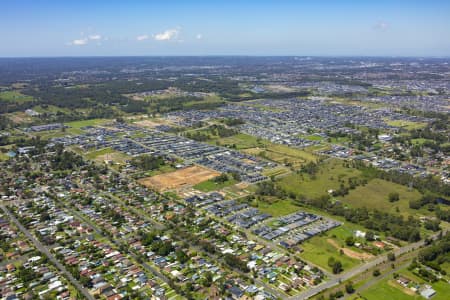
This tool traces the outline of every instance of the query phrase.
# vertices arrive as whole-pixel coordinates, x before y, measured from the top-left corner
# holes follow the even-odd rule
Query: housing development
[[[100,57],[96,58],[0,59],[0,299],[303,299],[447,299],[450,292],[450,127],[450,59],[441,58],[279,57]]]

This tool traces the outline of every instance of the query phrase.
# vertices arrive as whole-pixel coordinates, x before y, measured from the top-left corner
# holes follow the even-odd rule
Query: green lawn
[[[350,191],[349,194],[339,199],[355,208],[366,207],[370,209],[376,209],[387,212],[396,213],[396,208],[398,208],[400,213],[407,215],[422,215],[423,213],[409,208],[409,200],[418,200],[421,196],[420,192],[414,189],[412,190],[405,186],[379,179],[373,179],[364,186],[360,186],[355,189]],[[399,192],[400,200],[396,202],[389,202],[388,195],[393,192]]]
[[[34,99],[30,96],[21,94],[20,92],[16,91],[3,91],[5,92],[0,92],[0,101],[15,102],[22,103],[31,101]]]
[[[195,189],[200,190],[198,191],[208,192],[217,190],[233,185],[237,183],[237,181],[233,179],[230,179],[222,183],[218,183],[214,182],[214,180],[210,179],[212,180],[207,180],[200,183],[192,187]]]
[[[282,188],[289,192],[292,192],[297,195],[303,195],[310,198],[321,196],[327,194],[327,191],[331,189],[338,189],[340,185],[338,178],[340,177],[345,181],[350,177],[356,177],[361,176],[361,172],[358,170],[350,168],[345,168],[340,160],[333,159],[325,162],[321,165],[315,179],[311,179],[310,175],[293,173],[282,178],[278,183]]]

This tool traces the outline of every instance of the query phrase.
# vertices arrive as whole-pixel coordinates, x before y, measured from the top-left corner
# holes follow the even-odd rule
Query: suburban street
[[[0,208],[6,213],[13,222],[19,229],[34,245],[40,252],[47,256],[47,257],[64,275],[70,282],[86,299],[92,300],[96,299],[89,293],[89,291],[82,286],[72,275],[50,252],[47,247],[46,247],[41,243],[22,225],[6,207],[2,204],[0,204]]]

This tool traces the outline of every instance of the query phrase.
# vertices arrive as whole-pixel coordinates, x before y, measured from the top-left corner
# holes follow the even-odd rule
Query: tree
[[[353,236],[350,236],[346,238],[345,242],[347,246],[353,246],[355,242],[355,240]]]
[[[424,224],[425,229],[430,230],[434,232],[439,231],[440,229],[440,221],[438,220],[426,220]]]
[[[378,277],[381,273],[379,269],[375,269],[373,272],[373,276],[375,277]]]
[[[180,250],[177,250],[175,253],[178,261],[182,264],[186,263],[189,259],[189,258],[184,251]]]
[[[340,261],[336,261],[332,268],[333,274],[337,274],[343,271],[342,265]]]
[[[367,231],[365,237],[367,241],[374,241],[375,237],[375,236],[373,231]]]
[[[400,197],[398,192],[391,192],[390,194],[389,192],[388,198],[389,202],[395,202],[400,200]]]
[[[391,252],[387,254],[387,257],[389,261],[395,261],[396,259],[396,257],[394,253]]]
[[[345,289],[348,294],[352,294],[355,290],[353,286],[352,282],[350,282],[345,285]]]

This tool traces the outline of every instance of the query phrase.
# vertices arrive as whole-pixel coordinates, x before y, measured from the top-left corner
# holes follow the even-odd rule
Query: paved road
[[[408,260],[408,262],[401,264],[392,269],[387,272],[386,272],[379,276],[373,278],[357,289],[351,295],[347,294],[341,299],[344,300],[348,298],[365,290],[374,284],[396,272],[400,269],[408,265],[410,263]]]
[[[12,221],[27,238],[32,241],[35,247],[47,257],[62,273],[79,292],[87,299],[92,300],[96,299],[90,294],[88,290],[83,287],[66,269],[50,252],[47,247],[46,247],[35,238],[12,214],[4,205],[0,204],[0,208],[9,216]]]
[[[355,276],[387,260],[387,255],[383,255],[378,257],[373,260],[361,265],[356,267],[341,275],[331,279],[298,295],[288,298],[291,300],[300,300],[307,299],[321,292]],[[424,246],[424,240],[411,244],[405,246],[397,249],[392,252],[397,256],[399,256],[403,254],[418,248]],[[434,234],[436,235],[431,236],[432,239],[436,239],[439,234]],[[444,235],[447,232],[443,232]]]
[[[104,233],[102,229],[98,228],[96,224],[95,224],[90,220],[86,217],[77,211],[63,204],[61,204],[79,219],[85,222],[95,230],[98,234],[102,236],[107,237]],[[156,270],[156,269],[144,262],[140,262],[140,263],[145,269],[153,274],[153,275],[158,277],[166,283],[169,284],[170,280],[165,276]],[[109,241],[113,243],[117,246],[120,247],[121,245],[125,245],[128,243],[122,239],[114,239],[108,238]],[[138,261],[138,257],[130,250],[126,252],[137,261]]]

